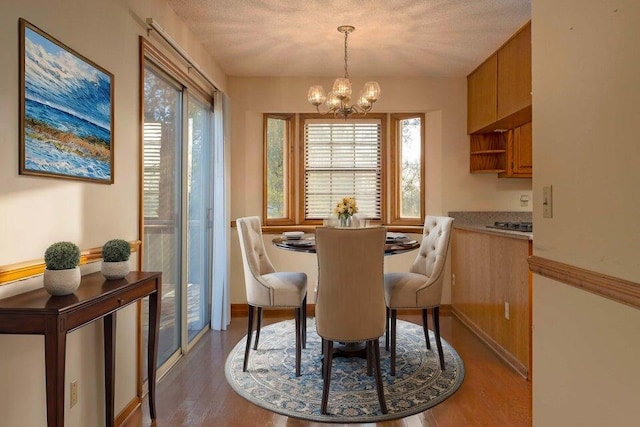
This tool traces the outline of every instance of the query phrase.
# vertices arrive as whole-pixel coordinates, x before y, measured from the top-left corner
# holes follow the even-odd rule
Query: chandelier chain
[[[344,53],[344,59],[345,67],[344,65],[345,78],[349,79],[348,70],[348,56],[347,51],[348,37],[349,31],[345,31]]]

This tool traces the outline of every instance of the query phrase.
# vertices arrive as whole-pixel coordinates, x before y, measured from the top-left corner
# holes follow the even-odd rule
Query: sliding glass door
[[[158,350],[158,365],[165,363],[181,347],[181,332],[180,328],[182,276],[181,266],[182,220],[181,197],[182,111],[182,88],[161,73],[150,67],[146,67],[144,85],[143,200],[144,222],[143,271],[161,271],[163,275],[160,330]]]
[[[211,148],[212,134],[212,116],[210,107],[190,96],[188,102],[188,118],[187,189],[188,193],[187,264],[187,339],[189,343],[210,323],[211,263],[211,241],[213,220],[212,215],[213,209],[211,205],[212,196],[211,175],[212,152]]]
[[[213,113],[211,105],[192,94],[180,83],[149,63],[144,66],[143,181],[143,270],[163,272],[163,281],[158,358],[159,366],[170,365],[210,323],[212,219],[212,123]]]

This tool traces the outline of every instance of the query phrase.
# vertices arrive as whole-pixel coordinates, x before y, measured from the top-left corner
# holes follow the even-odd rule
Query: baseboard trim
[[[141,399],[136,395],[117,416],[113,424],[117,427],[122,426],[125,422],[141,405]]]
[[[532,272],[541,276],[549,278],[568,285],[576,287],[595,294],[636,308],[640,308],[640,283],[637,283],[622,279],[544,258],[535,256],[528,257],[529,268]]]
[[[263,310],[263,317],[280,317],[290,315],[293,313],[293,309],[287,308],[276,308],[272,309]],[[231,317],[248,317],[248,304],[231,304]],[[450,316],[452,312],[451,304],[444,304],[440,306],[440,315],[445,316]],[[415,314],[420,312],[420,309],[399,309],[397,314]],[[315,304],[307,304],[307,316],[315,316]]]
[[[526,366],[491,337],[466,316],[454,307],[450,308],[453,315],[457,318],[468,328],[482,341],[512,368],[525,379],[530,380],[528,367]]]

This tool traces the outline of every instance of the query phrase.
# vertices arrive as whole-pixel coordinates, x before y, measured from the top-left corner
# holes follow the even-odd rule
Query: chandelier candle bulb
[[[322,86],[315,85],[310,87],[308,94],[308,99],[311,104],[317,107],[322,104],[326,101],[326,97]]]

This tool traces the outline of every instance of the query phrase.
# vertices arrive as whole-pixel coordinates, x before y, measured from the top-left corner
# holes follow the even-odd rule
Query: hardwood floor
[[[124,423],[122,427],[157,426],[161,427],[258,426],[318,426],[323,424],[295,419],[276,414],[253,405],[234,392],[226,382],[224,371],[224,364],[227,354],[245,334],[247,317],[233,318],[228,331],[212,331],[206,334],[190,353],[177,363],[157,385],[157,404],[158,418],[154,424],[150,422],[146,397],[142,406]],[[453,316],[441,316],[441,331],[443,338],[452,345],[463,359],[466,373],[464,382],[458,392],[444,402],[425,412],[399,420],[378,423],[374,426],[396,427],[441,426],[531,426],[531,383],[525,380],[503,362]],[[420,315],[399,315],[402,319],[420,323]],[[285,318],[264,318],[265,325]]]

